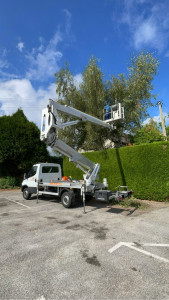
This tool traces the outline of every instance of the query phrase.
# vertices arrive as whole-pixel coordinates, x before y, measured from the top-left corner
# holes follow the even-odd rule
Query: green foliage
[[[98,151],[85,153],[85,156],[94,162],[98,162],[101,166],[100,171],[100,180],[101,182],[105,176],[108,179],[109,189],[114,190],[120,185],[126,185],[134,190],[134,196],[139,199],[163,201],[169,201],[169,142],[157,142],[155,143],[127,147],[116,149],[110,149],[106,151]],[[83,179],[82,172],[65,158],[63,165],[63,170],[65,175],[70,175],[74,178]]]
[[[0,179],[0,189],[13,188],[18,186],[19,185],[19,181],[14,177],[8,176],[6,177],[4,177]]]
[[[69,105],[75,108],[103,120],[103,108],[107,101],[112,105],[117,102],[121,102],[125,109],[125,120],[117,124],[118,131],[110,131],[87,122],[85,123],[80,122],[75,126],[71,126],[59,132],[59,137],[71,146],[88,150],[100,150],[104,148],[104,142],[108,139],[113,141],[114,137],[121,136],[124,129],[135,131],[139,128],[142,121],[147,115],[147,108],[152,105],[151,98],[156,99],[156,95],[152,94],[153,87],[152,82],[157,72],[159,63],[157,59],[149,52],[142,51],[138,55],[131,57],[128,69],[128,75],[120,74],[116,77],[113,75],[110,80],[106,81],[104,79],[104,75],[99,66],[99,60],[92,56],[89,60],[88,64],[85,68],[83,74],[82,83],[78,86],[75,84],[73,75],[69,69],[68,64],[55,74],[56,82],[56,91],[59,96],[59,101],[64,104]],[[62,116],[64,121],[72,120],[69,116]]]
[[[29,122],[25,116],[22,110],[19,110],[11,116],[6,116],[0,117],[0,162],[2,170],[7,170],[7,175],[15,176],[19,176],[29,169],[33,163],[41,161],[47,161],[49,156],[44,143],[39,140],[40,132],[36,125],[32,122]]]
[[[73,76],[69,69],[67,65],[61,69],[58,73],[55,74],[56,80],[56,91],[58,94],[60,103],[68,105],[73,107],[81,111],[89,114],[100,119],[104,118],[103,117],[103,109],[106,100],[105,87],[103,81],[103,75],[98,65],[98,60],[92,57],[89,61],[88,65],[85,69],[83,73],[83,81],[78,88],[76,87]],[[100,127],[87,122],[81,122],[74,126],[68,127],[63,130],[59,131],[59,137],[71,146],[73,147],[87,149],[99,149],[103,146],[105,138],[107,138],[108,131]],[[66,116],[61,114],[64,121],[73,120],[68,116]],[[97,141],[100,140],[100,143]]]
[[[80,91],[82,95],[83,100],[85,104],[85,112],[99,119],[103,119],[103,108],[106,102],[106,98],[105,87],[103,79],[103,74],[100,69],[98,65],[98,61],[95,57],[90,57],[88,66],[85,69],[83,73],[83,81],[80,87]],[[107,137],[108,131],[99,126],[90,123],[86,123],[85,130],[86,128],[86,134],[85,139],[83,143],[82,148],[88,150],[92,149],[97,150],[103,148],[104,142]]]
[[[162,134],[162,133],[159,128],[157,122],[153,121],[153,119],[151,119],[149,123],[143,126],[139,129],[134,137],[134,143],[138,144],[147,143],[151,143],[157,141],[161,141],[165,140],[165,138]]]
[[[129,130],[135,130],[139,127],[141,123],[148,115],[147,111],[148,107],[152,106],[152,99],[156,100],[156,95],[152,94],[153,88],[152,82],[154,77],[157,73],[159,62],[153,55],[154,54],[144,51],[143,51],[134,56],[132,56],[129,63],[128,72],[127,77],[123,74],[118,75],[118,77],[112,76],[112,78],[109,82],[109,90],[110,98],[118,102],[118,101],[122,102],[125,109],[125,118],[124,127]]]
[[[131,207],[135,207],[137,210],[138,208],[144,210],[148,208],[149,206],[149,204],[144,202],[144,201],[137,199],[132,195],[131,197],[124,198],[122,201],[118,202],[116,200],[112,200],[112,204],[115,205],[119,205],[125,208]]]
[[[71,106],[75,108],[84,112],[85,112],[85,105],[82,100],[82,98],[77,87],[75,85],[73,76],[69,69],[67,63],[66,66],[62,68],[59,72],[55,73],[56,85],[56,92],[59,96],[59,102],[66,105]],[[60,130],[58,136],[73,148],[75,146],[79,148],[83,143],[86,135],[85,124],[79,123],[75,126],[66,127],[64,130]],[[73,120],[70,116],[60,113],[60,115],[62,118],[63,122],[65,122]]]
[[[137,199],[132,196],[131,198],[125,198],[123,201],[119,202],[120,205],[126,208],[129,207],[133,207],[138,208],[144,210],[148,208],[148,204],[143,203],[142,201]]]
[[[166,128],[166,132],[168,139],[169,137],[169,124]]]

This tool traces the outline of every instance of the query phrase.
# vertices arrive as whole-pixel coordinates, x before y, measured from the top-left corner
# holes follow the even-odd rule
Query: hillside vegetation
[[[124,147],[124,148],[111,149],[103,151],[87,152],[84,155],[95,163],[99,162],[101,166],[100,171],[99,181],[102,181],[105,176],[108,179],[109,189],[114,190],[120,185],[126,185],[133,189],[135,197],[141,199],[161,201],[169,201],[169,142],[165,142],[161,142]],[[63,169],[64,175],[70,175],[74,178],[78,179],[82,179],[83,172],[75,167],[73,163],[69,162],[67,158],[64,158],[63,165]]]

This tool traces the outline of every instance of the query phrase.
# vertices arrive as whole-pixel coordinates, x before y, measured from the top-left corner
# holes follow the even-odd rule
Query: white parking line
[[[141,244],[141,246],[146,246],[159,247],[169,247],[169,244],[157,244],[143,243],[145,244]],[[137,245],[133,243],[132,243],[130,244]]]
[[[41,296],[35,300],[46,300],[46,299],[43,295]]]
[[[113,253],[116,250],[122,246],[126,246],[137,251],[146,255],[150,257],[152,257],[162,261],[165,262],[169,263],[169,260],[164,258],[157,255],[155,255],[149,252],[144,250],[137,247],[134,247],[138,245],[135,243],[119,242],[119,243],[115,245],[115,246],[108,250],[109,253]],[[154,244],[147,243],[143,244],[140,244],[140,246],[145,246],[162,247],[169,247],[169,244]]]
[[[8,197],[6,198],[9,202],[10,201],[14,203],[25,207],[30,209],[32,208],[23,204],[10,199]]]

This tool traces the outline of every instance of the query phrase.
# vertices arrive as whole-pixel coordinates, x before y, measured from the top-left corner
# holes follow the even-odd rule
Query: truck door
[[[28,171],[26,178],[27,176],[27,183],[28,187],[33,188],[33,187],[37,187],[37,183],[38,175],[37,176],[38,171],[37,173],[38,166],[33,166],[29,172]]]

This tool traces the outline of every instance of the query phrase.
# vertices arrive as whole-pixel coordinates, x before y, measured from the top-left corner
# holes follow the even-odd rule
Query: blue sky
[[[100,59],[100,66],[106,78],[110,75],[117,75],[122,72],[126,73],[130,55],[136,54],[144,48],[154,53],[160,62],[159,72],[154,81],[154,92],[159,94],[158,99],[163,102],[163,112],[166,117],[169,111],[169,0],[160,1],[152,0],[58,0],[14,0],[0,0],[0,115],[11,114],[16,111],[18,107],[22,107],[29,120],[33,121],[39,125],[41,114],[41,109],[46,106],[48,98],[56,98],[54,73],[62,68],[65,62],[68,62],[77,84],[81,82],[83,70],[88,63],[88,59],[92,55]],[[156,106],[148,111],[155,120],[159,120],[159,110]]]

